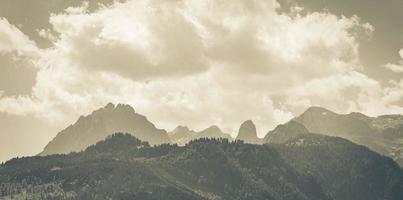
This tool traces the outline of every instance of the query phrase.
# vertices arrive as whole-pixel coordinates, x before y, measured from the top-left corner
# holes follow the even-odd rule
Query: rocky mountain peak
[[[255,125],[252,120],[248,120],[244,122],[240,126],[237,138],[238,140],[242,140],[248,143],[259,143],[259,139],[257,136],[256,126]]]
[[[57,154],[64,153],[75,152],[83,150],[88,146],[92,145],[110,135],[117,132],[124,132],[129,133],[143,141],[148,141],[151,145],[171,142],[166,131],[158,128],[144,116],[135,112],[135,111],[130,105],[122,104],[115,105],[109,102],[106,106],[96,110],[89,115],[80,117],[76,123],[68,127],[59,133],[57,135],[50,143],[48,143],[41,155]]]

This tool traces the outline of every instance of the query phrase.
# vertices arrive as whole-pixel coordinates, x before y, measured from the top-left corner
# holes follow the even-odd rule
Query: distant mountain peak
[[[177,144],[183,146],[190,142],[190,141],[195,140],[201,138],[223,138],[232,139],[230,135],[223,132],[218,126],[214,125],[209,127],[198,132],[192,130],[185,126],[178,126],[168,134],[172,142]]]
[[[184,145],[188,142],[189,138],[190,138],[196,134],[193,130],[191,130],[186,126],[180,126],[182,125],[178,126],[175,129],[168,133],[168,134],[170,138],[171,142],[175,143],[179,145]]]
[[[244,122],[243,122],[240,127],[238,133],[237,139],[240,140],[242,140],[248,143],[252,143],[255,144],[260,143],[260,139],[257,136],[256,126],[255,125],[252,120],[248,120]]]
[[[230,135],[225,133],[216,125],[213,125],[199,132],[197,132],[197,137],[192,139],[194,139],[203,137],[208,138],[226,138],[231,139],[231,137]]]
[[[64,153],[75,152],[80,151],[114,133],[119,132],[124,132],[129,133],[142,140],[142,141],[146,141],[153,145],[155,144],[168,143],[170,142],[167,132],[165,130],[156,128],[155,125],[144,116],[135,112],[134,108],[127,104],[119,104],[115,105],[112,103],[108,103],[107,105],[94,111],[89,115],[80,117],[76,123],[68,127],[62,131],[49,143],[47,145],[41,155],[57,154]]]
[[[203,130],[202,132],[222,132],[220,128],[216,125],[213,125]]]
[[[312,106],[308,108],[302,115],[311,114],[322,115],[333,114],[337,114],[335,113],[334,112],[322,107],[318,106]]]
[[[180,125],[176,127],[171,133],[180,132],[188,132],[191,130],[186,126],[184,126]]]

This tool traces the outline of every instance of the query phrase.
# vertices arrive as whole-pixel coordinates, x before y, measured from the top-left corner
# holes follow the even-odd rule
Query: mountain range
[[[81,152],[62,155],[39,156],[26,158],[16,158],[0,165],[0,199],[57,199],[61,200],[84,199],[108,199],[125,200],[129,199],[156,200],[160,199],[169,200],[261,200],[265,199],[284,200],[401,200],[403,196],[403,170],[391,159],[374,152],[367,148],[338,137],[333,137],[315,134],[302,134],[282,144],[272,144],[258,145],[245,143],[241,140],[231,141],[227,139],[213,139],[203,138],[191,141],[184,146],[173,144],[167,144],[152,146],[128,134],[117,133],[112,135]]]
[[[377,152],[383,155],[389,156],[403,166],[403,115],[385,115],[377,117],[370,117],[360,113],[340,114],[331,111],[321,107],[309,107],[305,112],[286,123],[279,125],[274,129],[268,132],[264,138],[258,138],[255,124],[250,119],[241,124],[236,140],[242,140],[247,143],[256,144],[270,143],[277,144],[282,144],[301,135],[305,134],[314,133],[345,138],[358,144],[364,145]],[[158,128],[144,116],[136,112],[131,106],[123,104],[116,105],[109,103],[104,107],[97,110],[86,116],[80,117],[76,123],[68,127],[56,135],[56,136],[44,149],[39,155],[45,155],[78,152],[95,143],[116,132],[127,132],[140,139],[148,142],[152,145],[167,143],[172,143],[183,146],[193,140],[203,138],[225,138],[229,140],[233,140],[230,134],[223,132],[219,127],[214,125],[200,131],[194,131],[185,126],[179,126],[169,132]]]

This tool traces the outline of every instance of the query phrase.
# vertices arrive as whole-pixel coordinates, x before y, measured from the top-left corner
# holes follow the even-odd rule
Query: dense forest
[[[240,140],[232,141],[225,139],[197,139],[184,146],[165,144],[152,146],[128,134],[116,133],[81,152],[64,155],[53,155],[41,157],[16,158],[0,165],[0,199],[52,199],[56,200],[73,199],[130,199],[153,200],[161,199],[168,200],[216,199],[231,200],[257,200],[262,199],[289,200],[403,200],[403,171],[393,160],[344,139],[313,134],[304,134],[284,144],[271,144],[261,145],[247,144]]]

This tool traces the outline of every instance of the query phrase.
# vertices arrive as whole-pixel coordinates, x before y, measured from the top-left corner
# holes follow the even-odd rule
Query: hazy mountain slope
[[[225,133],[217,126],[214,125],[198,132],[193,130],[191,130],[187,127],[183,126],[179,126],[177,127],[172,131],[168,133],[172,143],[177,144],[182,146],[186,144],[192,140],[194,140],[202,138],[223,138],[227,139],[232,140],[232,138],[229,134]]]
[[[232,138],[229,134],[225,133],[217,126],[213,125],[199,132],[198,131],[194,137],[193,135],[192,141],[193,139],[206,138],[219,138],[232,139]]]
[[[357,114],[341,115],[320,107],[311,107],[301,115],[295,118],[294,120],[304,125],[310,132],[321,133],[335,136],[360,138],[363,137],[372,137],[376,136],[376,132],[372,129],[369,123],[368,119],[362,119],[363,115],[357,117]]]
[[[373,150],[391,157],[403,165],[402,158],[403,160],[403,116],[399,115],[388,115],[376,117],[372,117],[366,116],[360,113],[338,114],[320,107],[312,107],[293,120],[303,124],[310,132],[319,133],[327,135],[343,137],[359,144],[367,146]]]
[[[257,133],[255,124],[250,120],[246,120],[248,121],[243,122],[240,127],[238,133],[236,140],[242,140],[247,143],[255,144],[259,144],[263,141],[261,139],[257,137]]]
[[[256,200],[262,199],[285,200],[376,200],[381,199],[400,200],[403,196],[403,178],[402,169],[392,160],[343,139],[311,134],[299,136],[283,145],[259,145],[245,144],[239,141],[233,142],[223,139],[202,139],[194,141],[183,147],[172,145],[164,145],[153,147],[129,135],[117,134],[88,148],[85,152],[63,155],[14,159],[0,166],[0,198],[19,199],[23,198],[34,199],[80,199],[167,199],[193,199]]]
[[[51,142],[47,144],[43,151],[40,155],[44,155],[64,153],[75,152],[83,150],[90,145],[94,144],[109,135],[116,132],[129,132],[138,138],[144,141],[147,141],[151,144],[169,143],[170,141],[168,136],[165,130],[158,129],[145,117],[135,112],[133,108],[128,105],[120,104],[116,106],[112,104],[108,104],[108,105],[95,111],[88,116],[80,117],[76,123],[68,127],[59,133],[57,135]]]
[[[189,142],[189,141],[198,133],[194,131],[185,126],[179,126],[170,132],[168,132],[168,134],[172,143],[177,144],[182,146]]]

